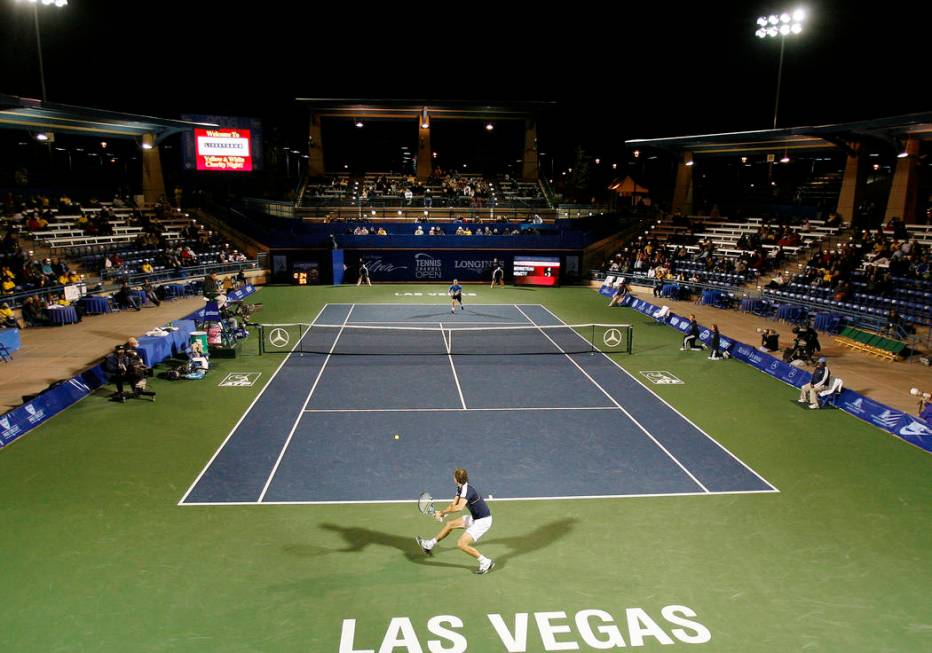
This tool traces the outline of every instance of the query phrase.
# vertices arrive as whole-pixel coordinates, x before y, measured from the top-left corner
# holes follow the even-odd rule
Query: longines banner
[[[510,279],[513,254],[491,252],[419,251],[413,250],[368,252],[364,250],[346,250],[345,259],[348,269],[348,278],[354,279],[361,258],[365,262],[373,281],[401,281],[448,282],[455,278],[461,281],[491,281],[491,275],[496,261],[501,263],[506,279]]]

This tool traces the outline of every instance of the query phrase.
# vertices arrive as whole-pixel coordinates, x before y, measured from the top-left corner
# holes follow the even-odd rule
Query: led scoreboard
[[[515,256],[513,264],[513,279],[515,285],[557,286],[559,282],[560,270],[560,257],[526,256]]]
[[[207,170],[232,171],[253,171],[250,135],[250,130],[244,129],[216,128],[218,129],[195,129],[196,169],[200,171]]]
[[[182,137],[183,165],[184,169],[189,171],[246,173],[261,170],[263,166],[263,129],[260,121],[252,118],[193,114],[184,114],[181,119],[198,124],[184,132]]]

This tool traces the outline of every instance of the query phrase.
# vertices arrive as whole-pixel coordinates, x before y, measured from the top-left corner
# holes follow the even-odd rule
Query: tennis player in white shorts
[[[442,521],[445,514],[460,512],[465,508],[469,511],[468,515],[446,523],[435,537],[429,540],[417,537],[417,542],[426,555],[430,555],[435,545],[446,537],[454,529],[466,529],[457,542],[458,548],[479,561],[479,565],[476,574],[484,574],[494,568],[495,562],[483,555],[471,545],[477,541],[492,527],[492,515],[487,505],[476,488],[468,483],[468,472],[464,469],[458,468],[453,472],[456,485],[456,492],[452,502],[445,508],[435,513],[437,520]]]

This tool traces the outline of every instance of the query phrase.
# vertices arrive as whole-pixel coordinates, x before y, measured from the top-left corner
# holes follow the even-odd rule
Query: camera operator
[[[793,361],[800,360],[806,362],[810,362],[815,354],[821,351],[821,348],[816,331],[811,326],[807,325],[803,327],[794,327],[792,331],[794,335],[794,339],[793,346],[786,349],[783,356],[784,362],[792,363]]]
[[[768,328],[761,329],[758,327],[757,332],[761,337],[761,344],[758,350],[769,353],[779,351],[779,333],[775,330]]]

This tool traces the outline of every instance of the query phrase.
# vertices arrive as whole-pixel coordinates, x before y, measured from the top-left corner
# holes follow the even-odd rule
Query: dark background
[[[577,146],[606,160],[621,156],[625,139],[767,128],[771,126],[780,40],[756,38],[756,16],[805,6],[809,16],[804,34],[787,39],[779,126],[832,123],[932,110],[932,87],[926,77],[930,51],[917,3],[859,3],[830,0],[808,2],[614,3],[523,4],[487,3],[371,6],[340,3],[115,2],[72,0],[66,8],[39,7],[49,101],[166,117],[190,113],[250,116],[263,120],[266,142],[304,148],[307,116],[294,97],[556,101],[556,107],[540,119],[541,151],[556,158],[555,171],[572,164]],[[6,0],[0,6],[0,93],[40,97],[32,6]],[[475,149],[480,126],[472,125],[459,137],[445,136],[446,151]],[[381,135],[379,144],[394,162],[406,136]],[[499,138],[502,160],[520,152],[520,135]]]

